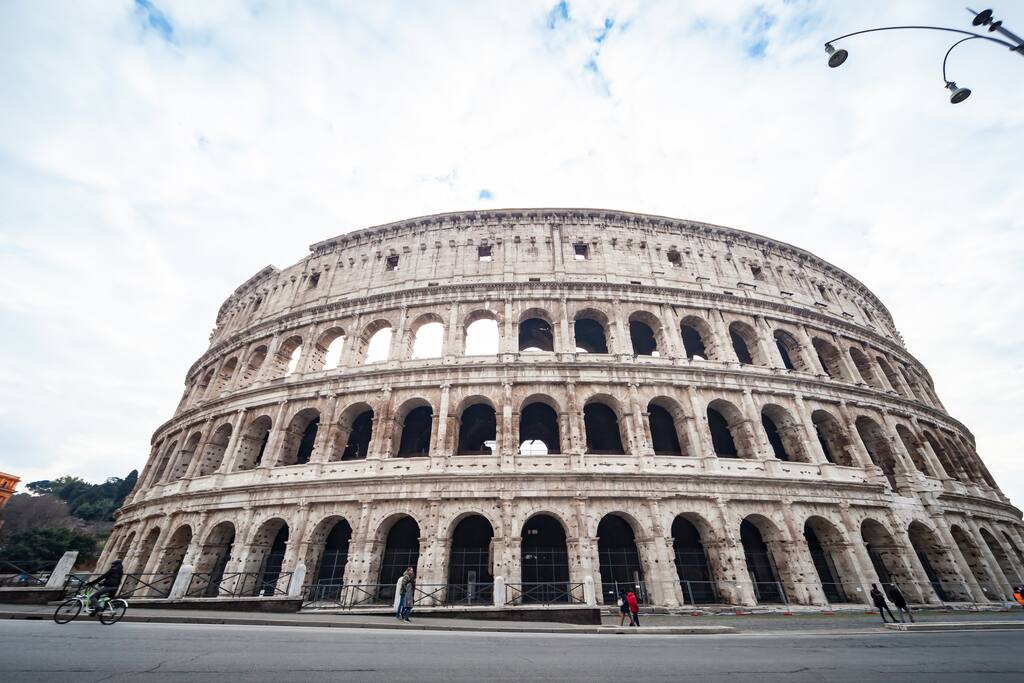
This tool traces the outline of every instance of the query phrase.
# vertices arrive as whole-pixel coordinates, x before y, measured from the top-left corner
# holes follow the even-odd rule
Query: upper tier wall
[[[412,219],[348,233],[310,246],[311,256],[281,271],[269,265],[238,288],[221,307],[211,341],[212,345],[249,326],[286,312],[331,301],[434,285],[530,281],[597,282],[685,288],[790,302],[867,328],[896,343],[903,344],[887,309],[864,285],[845,272],[799,248],[747,232],[687,221],[610,211],[569,209],[460,212]],[[575,245],[586,245],[586,257],[578,260]],[[490,260],[481,260],[480,247],[490,247]]]

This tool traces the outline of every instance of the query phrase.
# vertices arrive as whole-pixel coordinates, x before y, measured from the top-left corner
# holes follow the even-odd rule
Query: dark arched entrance
[[[602,519],[597,529],[599,558],[603,600],[605,604],[615,604],[620,591],[634,591],[641,602],[645,602],[645,592],[643,586],[643,572],[632,527],[620,516],[610,513]]]
[[[774,560],[763,538],[760,530],[751,522],[745,519],[740,525],[741,539],[744,550],[747,567],[754,590],[755,597],[759,604],[782,603],[784,600]]]
[[[479,515],[472,515],[460,521],[453,532],[449,559],[448,576],[447,604],[491,604],[493,600],[493,581],[490,557],[493,528],[485,518]]]
[[[334,524],[325,541],[324,546],[316,576],[316,584],[322,587],[327,594],[321,595],[321,599],[336,599],[340,594],[348,561],[349,545],[352,533],[351,525],[343,519]]]
[[[379,598],[390,603],[394,598],[395,586],[398,579],[409,566],[416,569],[419,556],[419,543],[420,529],[415,520],[408,516],[404,516],[393,524],[387,534],[384,552],[382,558],[378,576],[379,590]]]
[[[705,604],[719,602],[715,585],[711,578],[706,555],[699,531],[696,526],[684,517],[680,516],[674,520],[672,527],[673,545],[677,572],[683,591],[684,600],[690,604]]]
[[[533,603],[541,603],[545,604],[569,602],[570,595],[568,557],[565,532],[561,524],[551,516],[540,514],[530,518],[524,526],[522,533],[521,552],[522,584],[518,602],[526,604]]]
[[[277,532],[261,566],[255,588],[255,595],[262,596],[273,596],[278,590],[278,582],[280,578],[289,535],[289,530],[287,524],[282,524]]]

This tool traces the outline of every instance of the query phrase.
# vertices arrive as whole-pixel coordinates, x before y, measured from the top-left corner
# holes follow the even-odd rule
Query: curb
[[[1024,630],[1024,622],[1018,621],[1004,621],[1002,622],[956,622],[934,623],[914,623],[886,624],[885,628],[889,630],[908,632],[929,632],[975,630],[979,631],[990,630]]]
[[[614,634],[685,635],[738,633],[737,628],[725,626],[647,627],[581,626],[524,627],[520,626],[475,626],[455,624],[437,624],[372,622],[368,623],[286,619],[273,619],[193,616],[185,617],[170,615],[147,615],[143,616],[127,614],[121,621],[128,623],[149,623],[166,624],[185,623],[215,625],[274,626],[356,629],[459,632],[527,633],[596,634]],[[0,612],[0,619],[51,621],[51,614],[23,612]]]

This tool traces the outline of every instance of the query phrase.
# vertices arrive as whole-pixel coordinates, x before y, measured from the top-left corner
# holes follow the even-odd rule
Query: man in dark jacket
[[[896,584],[891,584],[888,593],[889,598],[897,609],[901,622],[905,622],[903,612],[905,612],[909,618],[911,623],[915,623],[913,615],[905,596]]]
[[[110,568],[106,572],[95,579],[85,584],[87,586],[100,586],[97,590],[93,591],[90,597],[89,613],[95,612],[100,598],[106,596],[112,599],[116,596],[117,591],[120,586],[124,574],[121,560],[114,560]]]
[[[870,595],[876,608],[879,610],[883,623],[887,623],[885,617],[885,613],[887,612],[894,623],[896,623],[896,619],[889,608],[884,595],[878,588],[876,584],[872,583],[871,588]]]

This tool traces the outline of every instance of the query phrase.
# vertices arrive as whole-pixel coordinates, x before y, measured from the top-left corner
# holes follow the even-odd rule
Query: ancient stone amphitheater
[[[453,213],[417,218],[351,232],[311,245],[309,257],[283,270],[268,265],[236,289],[219,310],[209,348],[187,372],[185,392],[174,416],[156,430],[141,481],[119,515],[101,563],[123,557],[136,595],[181,597],[302,595],[307,601],[357,605],[390,601],[395,580],[408,565],[417,567],[419,599],[424,604],[550,604],[610,602],[626,587],[654,605],[787,603],[813,605],[862,602],[871,583],[896,583],[915,603],[1003,600],[1024,576],[1024,525],[977,455],[970,431],[944,410],[926,369],[907,351],[884,304],[854,277],[805,251],[752,233],[690,221],[604,210],[528,209]]]

